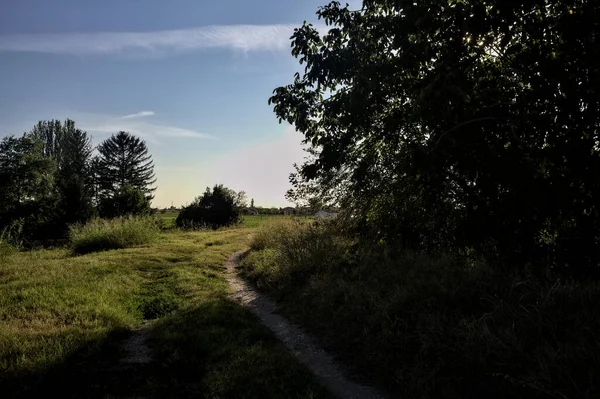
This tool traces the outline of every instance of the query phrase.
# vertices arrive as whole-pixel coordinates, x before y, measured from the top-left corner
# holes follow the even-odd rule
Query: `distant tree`
[[[99,206],[99,215],[104,218],[112,218],[129,215],[134,216],[149,215],[151,212],[150,202],[144,192],[132,186],[127,185],[122,187],[112,196],[101,199]]]
[[[197,198],[189,205],[183,208],[176,219],[176,226],[183,228],[209,228],[216,229],[220,227],[229,226],[238,223],[240,219],[241,210],[245,205],[245,192],[236,192],[221,185],[215,185],[212,190],[208,187],[203,195]]]
[[[129,186],[143,192],[149,200],[153,198],[152,194],[156,188],[151,186],[156,182],[153,162],[144,141],[126,132],[122,131],[107,139],[98,146],[99,155],[95,164],[98,192],[99,198],[113,197],[125,187]]]
[[[254,208],[254,200],[252,197],[250,207],[253,208]]]

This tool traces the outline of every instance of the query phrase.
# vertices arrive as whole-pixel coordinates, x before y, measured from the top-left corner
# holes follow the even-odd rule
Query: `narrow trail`
[[[232,290],[232,298],[239,302],[257,316],[265,326],[269,328],[288,348],[302,364],[306,366],[331,393],[342,399],[381,399],[385,397],[370,387],[359,384],[348,379],[344,374],[340,365],[299,327],[280,315],[275,313],[276,305],[274,301],[266,296],[259,293],[247,282],[237,274],[235,268],[244,250],[232,255],[226,262],[227,278]]]
[[[122,366],[127,365],[133,366],[134,365],[142,365],[151,363],[154,360],[151,348],[149,346],[148,342],[150,338],[150,330],[151,322],[146,322],[134,330],[133,334],[120,345],[120,349],[125,353],[125,355],[120,362]]]

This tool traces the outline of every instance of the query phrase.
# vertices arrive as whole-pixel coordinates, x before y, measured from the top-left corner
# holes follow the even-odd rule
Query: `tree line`
[[[18,137],[13,135],[5,137],[0,141],[0,232],[26,240],[34,240],[65,237],[69,224],[84,223],[95,216],[111,218],[123,215],[148,213],[156,181],[153,170],[153,162],[144,141],[124,131],[116,133],[95,147],[88,133],[76,127],[75,122],[67,119],[63,122],[58,120],[40,121],[29,131]]]
[[[398,248],[412,248],[424,251],[450,251],[536,272],[600,277],[600,81],[600,48],[598,40],[599,2],[591,0],[482,1],[478,0],[419,1],[365,0],[361,10],[351,10],[335,1],[319,9],[318,15],[331,29],[322,37],[314,26],[306,23],[292,34],[292,52],[306,68],[289,85],[277,88],[270,99],[279,120],[293,124],[310,147],[309,160],[290,178],[294,186],[288,197],[295,200],[312,197],[342,205],[353,228],[364,238]]]

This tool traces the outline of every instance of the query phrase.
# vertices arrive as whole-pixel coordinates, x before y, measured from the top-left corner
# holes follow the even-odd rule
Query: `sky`
[[[286,206],[285,192],[291,187],[288,178],[295,162],[301,163],[304,156],[301,144],[302,136],[291,125],[279,123],[267,101],[275,88],[292,82],[294,73],[301,68],[290,52],[290,37],[294,28],[306,21],[318,23],[315,12],[329,0],[101,0],[0,0],[0,137],[29,131],[38,120],[71,119],[92,136],[95,146],[121,129],[144,138],[154,161],[158,185],[152,205],[160,207],[185,205],[204,192],[206,187],[221,184],[247,193],[257,206]],[[348,1],[353,8],[360,8],[360,0]]]

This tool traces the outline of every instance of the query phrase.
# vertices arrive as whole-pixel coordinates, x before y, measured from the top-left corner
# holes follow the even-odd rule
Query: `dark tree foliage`
[[[513,1],[455,0],[439,1],[365,0],[361,11],[351,11],[334,1],[317,12],[330,29],[322,38],[312,25],[306,23],[292,35],[292,53],[306,66],[303,74],[296,74],[293,84],[276,89],[270,100],[280,121],[292,122],[317,155],[301,167],[295,178],[297,190],[315,182],[324,192],[334,191],[362,228],[384,241],[425,249],[471,250],[512,265],[537,264],[587,276],[598,271],[600,259],[600,217],[598,205],[600,190],[599,112],[600,64],[600,3],[594,0],[551,0]]]
[[[57,120],[39,121],[27,135],[41,142],[43,155],[56,163],[57,169],[55,180],[58,202],[55,214],[57,227],[55,234],[59,236],[66,233],[68,224],[85,222],[91,218],[94,212],[93,207],[93,201],[91,159],[92,149],[91,138],[83,131],[77,128],[74,121],[68,119],[63,123]]]
[[[141,191],[151,200],[155,187],[151,187],[156,181],[153,170],[154,166],[146,145],[144,141],[126,132],[122,131],[103,142],[98,146],[99,156],[96,163],[97,183],[100,198],[115,196],[123,187],[130,186]]]
[[[91,139],[87,133],[76,127],[74,121],[67,119],[62,124],[59,120],[39,121],[27,135],[41,142],[43,155],[56,163],[55,188],[58,202],[54,214],[56,219],[54,224],[56,236],[61,236],[66,234],[69,224],[76,223],[86,223],[94,214],[91,164],[92,146]]]
[[[6,229],[12,229],[17,226],[25,239],[31,239],[51,236],[55,221],[56,197],[54,187],[54,173],[57,167],[53,160],[43,155],[43,143],[31,137],[18,137],[10,136],[2,139],[0,143],[0,232]]]
[[[63,215],[63,220],[66,224],[79,223],[84,223],[92,217],[94,213],[93,202],[93,173],[91,168],[92,152],[92,147],[91,140],[87,133],[78,129],[73,129],[69,128],[65,133],[62,140],[62,154],[58,176],[58,184],[61,195],[61,199],[60,208]]]
[[[121,188],[114,196],[102,198],[99,204],[99,215],[104,218],[112,218],[131,215],[134,216],[149,215],[151,212],[150,202],[143,191],[128,185]]]
[[[240,221],[241,208],[245,207],[245,193],[241,192],[237,193],[234,191],[221,185],[215,185],[212,190],[208,187],[203,195],[195,199],[193,203],[188,206],[183,208],[176,219],[176,225],[181,228],[189,228],[193,229],[202,228],[210,228],[215,229],[226,226],[234,225]]]
[[[87,133],[77,128],[74,121],[67,119],[64,123],[56,120],[38,122],[31,131],[18,138],[12,136],[4,138],[0,144],[0,231],[20,232],[22,239],[31,240],[63,237],[68,231],[68,225],[75,223],[84,223],[99,212],[105,217],[148,214],[150,209],[150,193],[155,189],[148,187],[155,182],[152,163],[144,142],[122,131],[101,144],[99,157],[92,158],[92,142]]]

